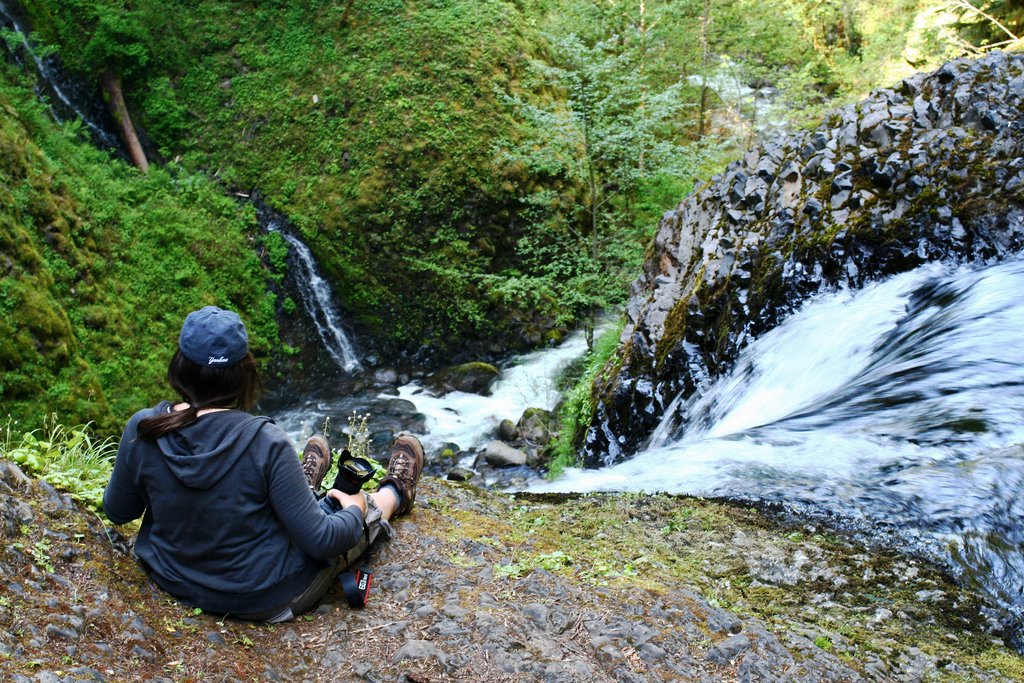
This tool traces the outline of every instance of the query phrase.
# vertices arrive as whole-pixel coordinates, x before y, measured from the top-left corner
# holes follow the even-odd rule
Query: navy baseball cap
[[[248,354],[248,339],[246,329],[238,314],[213,306],[208,306],[199,310],[191,312],[186,318],[179,336],[179,349],[190,361],[203,366],[231,366],[241,361]]]

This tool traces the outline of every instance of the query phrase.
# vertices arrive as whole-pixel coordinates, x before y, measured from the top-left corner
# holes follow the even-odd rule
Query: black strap
[[[340,573],[338,577],[349,605],[353,607],[363,607],[369,599],[372,577],[372,573],[369,567],[361,564],[357,569]]]

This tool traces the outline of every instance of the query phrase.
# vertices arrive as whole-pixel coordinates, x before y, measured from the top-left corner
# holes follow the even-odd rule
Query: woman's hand
[[[366,504],[365,495],[360,491],[353,495],[348,494],[336,489],[330,489],[327,494],[339,503],[343,509],[350,506],[354,505],[358,507],[363,517],[365,518],[366,512]]]

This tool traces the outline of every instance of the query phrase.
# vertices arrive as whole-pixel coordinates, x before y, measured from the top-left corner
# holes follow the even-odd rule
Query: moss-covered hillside
[[[19,70],[0,63],[0,275],[0,419],[20,421],[20,427],[35,428],[50,411],[69,421],[93,421],[104,433],[113,433],[130,414],[165,393],[162,380],[184,314],[204,304],[220,304],[245,311],[255,351],[266,354],[277,335],[273,299],[257,249],[253,211],[229,198],[207,180],[171,166],[143,176],[127,164],[78,140],[74,129],[56,128]]]
[[[66,64],[83,78],[97,80],[99,71],[112,68],[122,77],[126,100],[158,152],[231,188],[254,191],[295,221],[360,332],[368,333],[384,351],[414,351],[424,346],[447,354],[476,341],[498,339],[500,347],[541,343],[550,327],[589,310],[583,294],[566,291],[569,274],[550,265],[552,259],[572,259],[571,223],[584,234],[590,221],[579,210],[582,182],[567,178],[559,159],[546,169],[508,161],[499,150],[524,144],[526,120],[511,98],[545,106],[579,96],[527,77],[532,59],[552,63],[552,41],[573,33],[589,44],[607,40],[611,50],[636,50],[651,93],[673,84],[683,87],[683,102],[670,139],[686,144],[701,139],[705,107],[743,110],[743,105],[703,92],[691,79],[695,74],[727,68],[738,79],[784,83],[805,103],[860,86],[895,57],[906,68],[900,53],[925,2],[855,3],[856,7],[819,7],[821,3],[777,2],[764,13],[746,0],[716,3],[707,22],[704,2],[594,3],[575,0],[362,0],[355,2],[144,2],[48,0],[23,4],[40,40],[56,48]],[[631,190],[621,202],[614,243],[634,268],[655,218],[689,189],[693,177],[675,177],[655,184],[665,197],[638,196]],[[548,205],[524,201],[539,189],[550,192]],[[632,235],[622,225],[638,225],[637,213],[647,217]],[[702,29],[712,51],[700,55]],[[629,274],[616,285],[624,297]]]
[[[460,344],[451,335],[480,333],[485,319],[500,320],[495,296],[481,277],[511,265],[524,172],[496,162],[493,143],[516,128],[509,106],[500,101],[538,37],[524,38],[525,19],[520,4],[495,0],[465,0],[441,3],[374,2],[338,3],[243,3],[208,0],[172,8],[142,6],[135,12],[107,9],[117,3],[97,3],[89,9],[73,3],[41,3],[29,9],[30,19],[44,40],[58,46],[67,65],[87,78],[94,77],[97,39],[115,11],[121,24],[100,38],[141,49],[141,54],[121,62],[127,98],[143,128],[165,158],[179,157],[188,168],[201,169],[225,186],[255,191],[297,224],[356,323],[401,348]]]

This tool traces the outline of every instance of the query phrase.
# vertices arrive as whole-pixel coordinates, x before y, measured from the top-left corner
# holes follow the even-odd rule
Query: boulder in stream
[[[426,379],[424,383],[436,396],[443,396],[453,391],[458,391],[483,395],[488,395],[493,384],[501,374],[494,365],[482,362],[471,362],[440,370]]]

